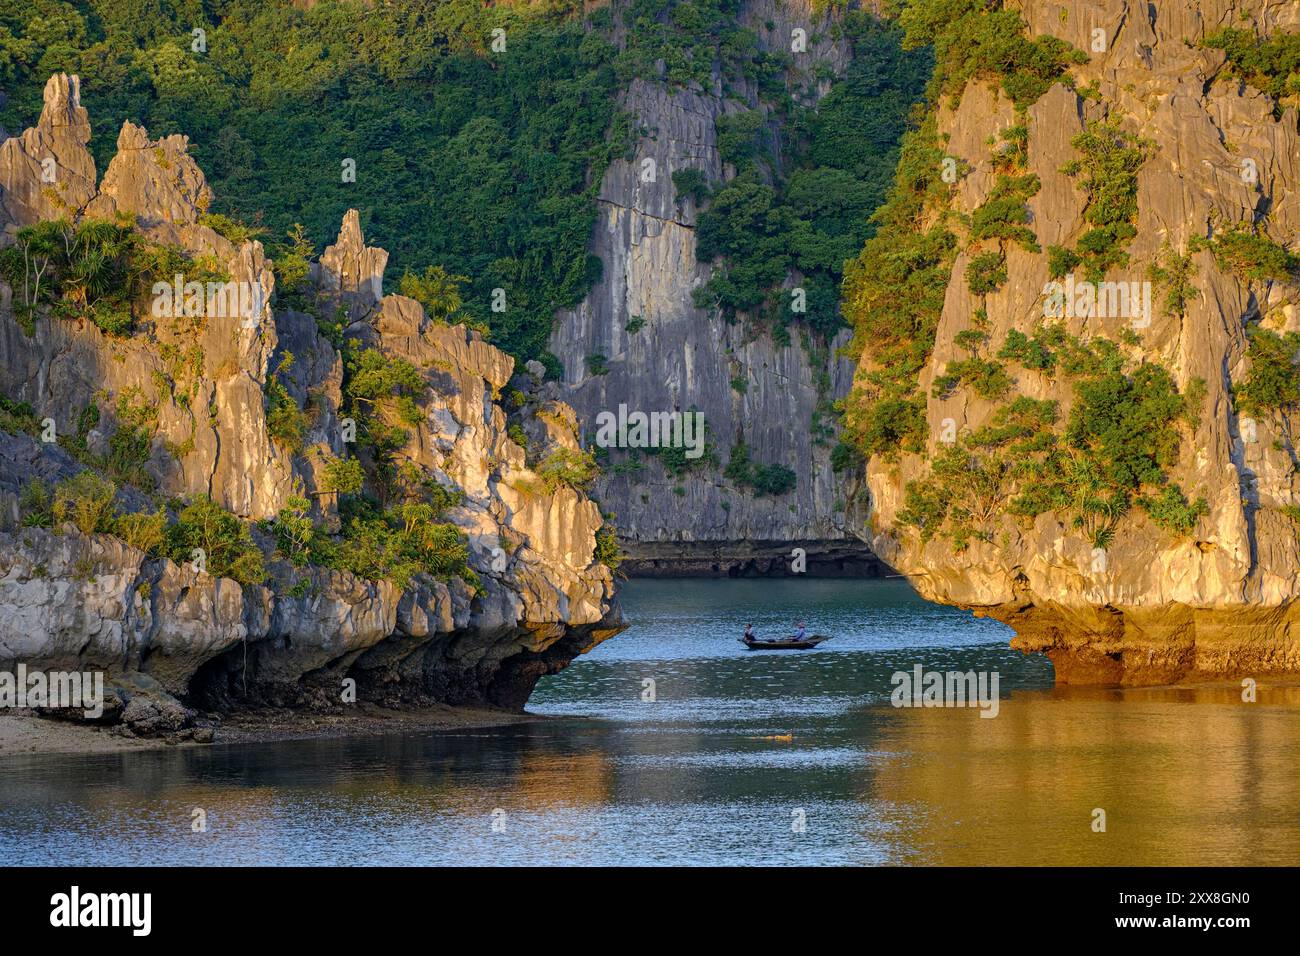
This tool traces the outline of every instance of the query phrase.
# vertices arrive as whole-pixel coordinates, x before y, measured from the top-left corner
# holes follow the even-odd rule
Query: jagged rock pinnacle
[[[79,79],[76,75],[54,74],[47,83],[44,92],[44,104],[38,124],[0,144],[0,225],[8,232],[40,220],[77,215],[90,201],[96,193],[96,172],[93,158],[87,147],[91,134],[87,111],[80,105]]]
[[[383,297],[382,285],[384,272],[388,258],[388,252],[380,248],[366,246],[360,225],[358,211],[350,208],[344,217],[336,243],[326,248],[320,259],[319,278],[322,286],[328,290],[341,292],[355,298],[358,304],[367,307],[376,303]]]

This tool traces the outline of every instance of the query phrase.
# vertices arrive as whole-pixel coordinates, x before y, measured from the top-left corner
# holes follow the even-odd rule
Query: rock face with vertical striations
[[[591,251],[604,262],[603,277],[579,306],[559,313],[549,346],[565,366],[560,395],[577,410],[590,444],[601,411],[703,411],[717,465],[675,476],[649,455],[641,471],[625,474],[608,469],[597,485],[597,497],[613,512],[635,573],[764,573],[789,569],[791,546],[804,545],[814,568],[834,573],[871,573],[877,564],[843,521],[844,502],[830,464],[831,442],[817,441],[812,427],[818,406],[845,395],[851,382],[853,363],[836,355],[844,335],[811,355],[797,339],[785,347],[744,321],[732,323],[693,304],[692,292],[709,278],[711,266],[696,262],[696,210],[693,198],[677,199],[672,174],[693,168],[718,183],[736,174],[719,155],[714,121],[759,105],[757,87],[742,83],[725,90],[722,76],[716,74],[711,88],[683,88],[637,78],[622,96],[622,106],[648,135],[638,139],[634,156],[614,159],[602,179]],[[754,0],[743,5],[740,17],[764,45],[787,44],[795,27],[806,29],[810,42],[790,85],[807,83],[816,63],[840,73],[850,57],[847,41],[832,38],[832,16],[804,1]],[[797,486],[788,494],[758,496],[723,479],[722,472],[734,444],[745,442],[754,461],[785,465],[797,473]],[[606,371],[595,375],[586,361],[592,354],[606,357]],[[827,80],[811,83],[815,96],[830,87]],[[647,161],[654,162],[654,181],[643,179]]]
[[[1049,654],[1062,681],[1147,683],[1212,676],[1300,671],[1300,547],[1291,513],[1300,500],[1296,445],[1287,411],[1247,416],[1240,406],[1241,389],[1252,373],[1248,326],[1282,333],[1300,331],[1300,286],[1295,276],[1245,277],[1215,253],[1213,240],[1236,224],[1258,229],[1294,253],[1300,251],[1300,139],[1295,102],[1279,103],[1230,73],[1223,52],[1199,44],[1223,27],[1251,29],[1264,36],[1300,30],[1300,6],[1285,2],[1142,3],[1112,0],[1087,5],[1029,0],[1019,6],[1031,36],[1055,35],[1087,53],[1086,62],[1073,66],[1074,88],[1058,82],[1020,116],[994,80],[972,80],[955,104],[945,97],[936,111],[941,148],[968,170],[953,189],[952,209],[972,215],[991,195],[1000,161],[989,145],[1018,123],[1028,132],[1023,172],[1036,175],[1042,186],[1027,200],[1028,222],[1043,253],[1007,244],[1005,283],[984,297],[972,293],[965,273],[980,246],[959,245],[933,345],[918,386],[925,397],[926,455],[874,456],[867,472],[871,508],[863,535],[882,558],[906,574],[925,597],[998,618],[1016,629],[1015,647]],[[1158,524],[1147,510],[1133,506],[1113,527],[1111,538],[1091,539],[1070,508],[1050,508],[1030,517],[1015,517],[1006,503],[1025,487],[998,486],[1003,501],[960,547],[944,534],[922,535],[908,485],[926,480],[949,426],[964,436],[992,423],[1001,405],[967,387],[935,388],[940,376],[971,354],[960,333],[975,328],[983,308],[988,357],[1015,331],[1030,336],[1043,324],[1049,245],[1074,247],[1090,227],[1086,191],[1062,167],[1079,156],[1071,141],[1098,120],[1117,123],[1130,144],[1144,139],[1150,146],[1137,174],[1136,235],[1127,247],[1128,261],[1107,269],[1106,282],[1141,282],[1182,254],[1190,259],[1190,291],[1180,314],[1157,281],[1150,320],[1132,324],[1133,315],[1066,315],[1064,330],[1081,341],[1117,341],[1130,371],[1144,361],[1161,364],[1194,404],[1166,478],[1206,507],[1185,533]],[[1038,372],[1008,360],[1014,394],[1058,402],[1060,422],[1067,422],[1078,398],[1069,375]],[[872,370],[868,342],[862,373]]]
[[[359,699],[390,704],[443,702],[521,709],[536,681],[622,628],[611,572],[594,557],[601,512],[580,490],[541,482],[506,432],[506,415],[494,400],[513,373],[513,360],[462,326],[434,324],[415,300],[381,294],[386,251],[365,246],[356,211],[347,211],[339,238],[319,266],[321,306],[332,316],[340,298],[348,302],[346,340],[411,364],[422,381],[406,443],[392,452],[394,463],[447,490],[455,502],[444,516],[466,536],[475,584],[417,573],[407,587],[324,567],[292,568],[257,524],[252,532],[270,558],[266,584],[248,585],[138,550],[112,534],[83,534],[72,525],[26,528],[22,494],[35,478],[51,485],[85,469],[61,447],[22,432],[0,432],[0,668],[103,669],[119,698],[113,714],[139,714],[140,729],[174,731],[188,720],[184,705],[223,710],[264,704],[338,707],[340,682],[356,680]],[[231,280],[260,292],[250,313],[173,319],[140,312],[133,334],[111,338],[88,319],[37,313],[27,329],[14,313],[12,288],[0,284],[0,394],[27,405],[60,436],[78,435],[90,455],[108,449],[123,399],[152,409],[148,491],[123,484],[116,503],[126,512],[147,511],[166,498],[208,497],[245,523],[273,518],[295,494],[309,494],[317,526],[338,531],[338,495],[321,487],[324,460],[348,456],[342,425],[344,356],[310,314],[272,307],[275,278],[260,242],[236,245],[199,221],[211,195],[181,136],[151,142],[146,131],[126,122],[116,155],[97,191],[86,117],[76,100],[77,77],[52,77],[40,127],[1,145],[0,202],[15,227],[68,211],[37,203],[38,155],[47,149],[80,179],[67,204],[89,216],[131,221],[150,241],[216,260]],[[297,451],[271,437],[267,385],[275,371],[286,394],[310,413]],[[101,413],[87,433],[84,412],[92,405]]]

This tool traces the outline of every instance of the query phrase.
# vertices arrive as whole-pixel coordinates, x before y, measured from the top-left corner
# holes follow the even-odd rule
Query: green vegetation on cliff
[[[1081,236],[1075,249],[1055,246],[1049,248],[1049,271],[1053,278],[1060,278],[1083,265],[1085,278],[1091,282],[1101,282],[1109,269],[1128,264],[1127,246],[1136,235],[1137,201],[1137,173],[1150,154],[1153,145],[1126,133],[1115,119],[1090,122],[1086,130],[1073,138],[1072,144],[1079,157],[1062,166],[1062,171],[1077,178],[1086,198],[1084,217],[1090,228]]]
[[[116,501],[117,485],[89,469],[50,488],[37,479],[25,486],[20,499],[23,526],[57,528],[70,522],[83,534],[112,534],[153,557],[168,558],[180,564],[187,564],[214,576],[231,578],[242,584],[262,584],[266,578],[263,553],[254,542],[246,524],[204,496],[187,503],[175,503],[172,518],[165,511],[121,513]]]
[[[148,242],[130,221],[85,218],[73,224],[64,219],[43,221],[17,230],[14,243],[0,251],[0,276],[13,288],[16,316],[29,334],[38,313],[47,310],[59,318],[88,318],[106,334],[119,337],[131,334],[139,317],[149,314],[151,286],[157,281],[172,283],[175,275],[183,275],[186,281],[224,281],[229,278],[212,261],[192,259],[176,247]]]
[[[1138,171],[1153,147],[1123,130],[1117,118],[1093,122],[1071,141],[1078,157],[1063,167],[1083,191],[1085,230],[1075,245],[1040,249],[1027,206],[1041,184],[1027,169],[1028,133],[1024,111],[1055,82],[1072,83],[1066,69],[1087,57],[1051,36],[1029,41],[1018,11],[985,0],[906,0],[896,5],[907,45],[933,44],[936,62],[929,112],[905,138],[892,194],[875,216],[880,229],[845,271],[844,312],[855,328],[854,351],[863,354],[855,387],[843,404],[848,444],[840,459],[921,455],[921,477],[906,482],[899,520],[926,540],[942,534],[960,551],[976,539],[993,542],[1008,515],[1024,526],[1049,511],[1073,526],[1096,547],[1107,547],[1121,519],[1137,507],[1167,533],[1187,536],[1207,509],[1204,499],[1191,500],[1170,478],[1185,430],[1195,424],[1204,400],[1205,382],[1193,381],[1181,390],[1166,368],[1131,350],[1141,343],[1130,329],[1115,343],[1101,336],[1077,339],[1060,324],[1040,324],[1030,332],[1012,330],[1001,343],[989,343],[990,298],[1008,282],[1007,253],[1011,245],[1045,257],[1053,278],[1081,269],[1086,280],[1101,281],[1109,270],[1128,263],[1127,247],[1136,234]],[[937,101],[946,96],[955,106],[970,81],[995,82],[1016,106],[1017,124],[1003,130],[992,154],[994,179],[983,202],[967,216],[954,216],[948,201],[964,170],[936,130]],[[951,360],[931,384],[931,396],[941,400],[963,391],[992,407],[985,425],[959,431],[954,423],[932,436],[927,433],[927,399],[918,385],[930,360],[954,264],[964,247],[966,288],[981,301],[952,343],[968,357]],[[1152,275],[1164,291],[1166,307],[1181,312],[1192,293],[1188,260],[1170,252]],[[1057,404],[1020,393],[1024,375],[1069,381],[1071,396],[1064,421]]]
[[[1027,520],[1053,511],[1070,521],[1096,548],[1108,547],[1118,523],[1136,504],[1158,525],[1175,534],[1188,535],[1207,508],[1203,499],[1191,504],[1167,476],[1177,462],[1182,429],[1196,422],[1204,396],[1204,382],[1195,382],[1182,394],[1166,369],[1151,362],[1129,360],[1115,343],[1098,337],[1085,342],[1068,334],[1059,324],[1041,327],[1032,337],[1013,331],[999,355],[1031,362],[1026,368],[1069,378],[1074,392],[1069,417],[1062,425],[1056,403],[1020,395],[998,406],[989,425],[952,439],[934,458],[928,478],[908,482],[900,522],[917,529],[925,540],[943,532],[960,551],[974,538],[990,540],[1003,513]]]
[[[1069,64],[1086,62],[1087,56],[1064,41],[1048,35],[1029,40],[1019,11],[998,0],[891,0],[886,7],[896,13],[904,32],[905,47],[933,46],[936,64],[930,87],[932,100],[944,95],[958,101],[968,81],[993,78],[1020,109],[1031,105],[1056,82],[1066,77]]]
[[[458,526],[441,520],[446,509],[460,503],[460,497],[437,486],[413,484],[400,504],[385,510],[360,493],[360,486],[343,498],[341,534],[330,534],[312,519],[310,498],[295,494],[275,518],[262,524],[275,542],[274,555],[304,569],[313,566],[348,571],[366,579],[390,581],[400,588],[408,588],[417,572],[440,578],[458,577],[477,587],[477,578],[468,565],[468,542]],[[55,528],[69,521],[83,534],[111,534],[155,558],[165,558],[247,585],[267,582],[266,556],[251,535],[249,525],[204,496],[152,512],[121,513],[117,503],[117,484],[89,469],[50,488],[37,479],[23,489],[20,506],[24,526]]]
[[[695,294],[697,306],[716,308],[729,318],[741,311],[773,325],[778,337],[787,337],[786,326],[796,321],[823,335],[831,335],[843,325],[836,296],[845,262],[853,257],[876,228],[870,215],[884,200],[911,104],[920,98],[929,64],[927,55],[903,53],[898,29],[863,12],[848,12],[840,28],[854,55],[844,74],[814,107],[797,103],[781,85],[775,89],[762,85],[764,108],[722,117],[716,122],[719,152],[738,171],[735,178],[723,184],[709,184],[693,169],[673,177],[679,201],[689,195],[704,206],[698,218],[697,259],[714,264],[713,276]],[[784,67],[790,56],[750,53],[745,74],[774,62]],[[781,287],[789,273],[797,273],[800,296]]]
[[[1227,57],[1230,72],[1279,101],[1279,114],[1281,102],[1300,100],[1300,33],[1279,33],[1266,38],[1259,37],[1254,31],[1245,29],[1223,28],[1204,38],[1201,45],[1208,48],[1222,49]]]
[[[1217,230],[1209,239],[1195,239],[1191,244],[1192,252],[1208,247],[1221,268],[1248,282],[1253,283],[1287,279],[1300,274],[1300,256],[1292,253],[1263,233],[1258,225],[1239,223]]]
[[[620,80],[662,78],[670,84],[685,86],[694,83],[708,89],[712,87],[715,66],[722,75],[726,91],[753,83],[770,96],[784,96],[783,72],[788,58],[761,50],[757,33],[740,22],[743,0],[633,0],[620,10],[626,31],[625,53],[616,60]],[[611,9],[596,10],[590,18],[593,25],[604,29],[614,23]]]
[[[753,462],[747,445],[742,442],[733,447],[723,476],[737,486],[748,489],[758,496],[786,494],[795,488],[797,481],[797,475],[791,468],[778,464],[761,464]]]
[[[952,186],[941,178],[945,157],[931,116],[904,137],[893,190],[885,204],[874,214],[878,233],[866,243],[858,258],[847,264],[843,286],[843,311],[854,329],[853,352],[870,351],[870,370],[860,374],[852,392],[844,402],[845,424],[849,437],[864,456],[921,450],[924,446],[925,400],[916,383],[931,350],[958,241],[944,218]]]
[[[106,423],[101,396],[86,406],[71,432],[59,436],[60,445],[89,470],[49,488],[37,479],[26,484],[20,499],[23,524],[55,529],[69,521],[84,533],[112,534],[155,558],[166,558],[248,585],[268,582],[267,558],[281,558],[300,568],[318,567],[346,571],[371,580],[385,580],[405,589],[419,572],[443,579],[457,577],[477,588],[477,578],[468,565],[468,540],[458,526],[444,520],[445,511],[462,503],[464,494],[446,488],[396,453],[410,438],[406,428],[422,419],[418,404],[428,391],[425,377],[409,363],[372,349],[345,347],[345,394],[348,412],[357,419],[361,458],[324,458],[320,494],[339,494],[339,524],[336,533],[314,518],[311,498],[300,488],[274,519],[260,523],[264,538],[255,541],[251,526],[206,497],[156,502],[156,512],[120,512],[118,489],[126,484],[146,493],[155,487],[150,462],[157,423],[157,410],[134,386],[119,394]],[[266,384],[268,429],[277,443],[294,453],[303,453],[309,422],[280,377],[292,368],[293,354],[285,351]],[[5,400],[0,401],[0,429],[34,435],[42,428],[30,406]],[[108,431],[105,453],[93,452],[87,439],[92,431]]]
[[[1260,416],[1273,412],[1292,409],[1300,402],[1300,371],[1295,360],[1300,351],[1300,333],[1291,332],[1281,333],[1255,326],[1248,331],[1250,368],[1244,380],[1237,384],[1234,391],[1237,408],[1246,414]]]
[[[229,577],[243,584],[260,584],[266,577],[263,554],[253,541],[247,525],[206,497],[198,497],[180,509],[173,524],[169,525],[166,532],[167,556],[178,562],[204,562],[207,573],[220,577]]]
[[[848,439],[863,456],[921,452],[925,444],[925,399],[917,382],[932,349],[951,270],[959,250],[958,227],[949,211],[950,197],[964,164],[946,154],[936,128],[935,111],[939,97],[959,98],[969,80],[996,79],[1021,110],[1029,105],[1058,80],[1067,80],[1066,67],[1079,58],[1065,43],[1048,38],[1030,41],[1018,12],[981,0],[903,0],[893,5],[904,34],[904,47],[933,46],[936,55],[927,111],[915,115],[913,127],[903,139],[892,191],[873,217],[878,231],[846,267],[842,289],[843,313],[855,332],[851,350],[867,359],[851,393],[841,405]],[[1008,148],[994,189],[964,230],[970,243],[996,243],[997,249],[974,249],[965,276],[975,294],[988,295],[1004,283],[1005,243],[1015,242],[1034,252],[1038,244],[1028,225],[1027,200],[1040,188],[1037,179],[1018,170],[1026,149],[1022,126],[1003,131]],[[942,392],[963,381],[974,383],[991,395],[1004,393],[1005,385],[994,362],[974,356],[963,365],[949,368],[937,386]]]
[[[317,566],[346,571],[366,579],[388,581],[403,589],[410,586],[416,574],[423,573],[438,578],[458,577],[477,587],[477,578],[468,565],[468,541],[457,525],[442,520],[444,511],[458,502],[457,497],[438,493],[414,494],[395,507],[381,509],[374,500],[358,495],[345,496],[341,510],[342,534],[330,535],[312,521],[310,500],[300,495],[292,497],[268,527],[276,539],[278,553],[297,567]]]

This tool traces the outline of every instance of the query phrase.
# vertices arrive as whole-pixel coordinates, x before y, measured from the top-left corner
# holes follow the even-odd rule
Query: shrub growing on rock
[[[208,573],[214,576],[231,578],[242,584],[261,584],[266,578],[263,554],[254,542],[247,526],[236,517],[205,496],[197,498],[181,510],[175,523],[168,528],[167,539],[170,558],[179,563],[194,562],[201,557]]]
[[[61,482],[56,486],[51,505],[51,518],[56,527],[65,522],[72,522],[83,534],[110,533],[114,528],[116,487],[112,482],[97,475],[91,471],[84,471],[74,477]]]
[[[165,555],[167,545],[167,516],[165,511],[159,510],[152,513],[147,512],[124,514],[117,517],[112,526],[112,533],[123,540],[128,545],[155,557]]]
[[[589,487],[599,473],[594,457],[590,452],[559,447],[549,453],[535,469],[548,492],[553,494],[561,485],[581,490]]]
[[[797,482],[797,474],[791,469],[781,464],[757,464],[752,461],[748,447],[744,442],[734,445],[723,476],[737,485],[750,488],[758,495],[781,495],[793,490]]]
[[[359,494],[364,486],[364,470],[358,458],[330,458],[325,465],[322,487],[323,491],[341,494]]]
[[[1250,360],[1250,368],[1244,380],[1234,388],[1238,409],[1248,414],[1259,415],[1293,407],[1300,401],[1300,370],[1295,361],[1300,352],[1300,333],[1291,332],[1279,333],[1256,326],[1248,331],[1248,356]]]

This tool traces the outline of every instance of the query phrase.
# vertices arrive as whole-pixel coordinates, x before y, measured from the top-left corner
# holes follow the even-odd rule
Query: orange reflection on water
[[[1241,689],[1233,686],[1109,689],[1061,687],[1045,691],[1018,692],[1002,702],[997,718],[980,718],[978,709],[883,709],[877,749],[890,755],[870,778],[870,795],[911,819],[906,844],[897,848],[900,862],[973,865],[1261,865],[1296,864],[1300,855],[1300,685],[1261,682],[1256,703],[1243,703]],[[1105,833],[1093,831],[1096,809],[1105,810]]]

